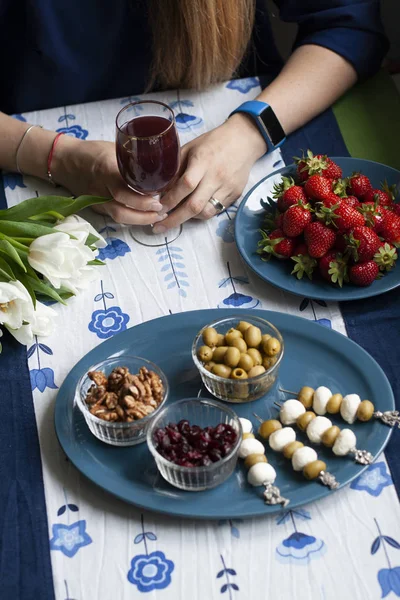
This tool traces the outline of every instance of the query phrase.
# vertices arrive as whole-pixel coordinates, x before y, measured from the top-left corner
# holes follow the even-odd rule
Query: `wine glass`
[[[169,187],[177,175],[180,163],[180,145],[173,110],[167,105],[158,101],[144,100],[130,103],[120,110],[116,118],[116,153],[118,166],[122,177],[130,188],[137,193],[154,196],[161,196]],[[132,228],[130,231],[133,238],[140,243],[153,246],[164,244],[165,235],[155,237],[150,226]],[[176,232],[171,231],[169,237],[177,238]]]

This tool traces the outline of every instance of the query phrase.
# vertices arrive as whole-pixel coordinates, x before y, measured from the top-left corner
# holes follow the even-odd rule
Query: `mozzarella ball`
[[[247,479],[249,484],[253,486],[259,486],[274,482],[276,478],[276,472],[274,468],[268,463],[257,463],[251,467],[248,473]]]
[[[241,424],[243,433],[252,433],[253,431],[253,426],[250,420],[249,420],[245,418],[239,418],[239,420]]]
[[[293,454],[292,459],[292,466],[295,471],[302,471],[305,466],[309,463],[317,460],[317,455],[316,451],[312,448],[305,446],[299,449]]]
[[[297,418],[306,412],[304,405],[299,401],[295,399],[288,399],[283,405],[280,411],[280,419],[283,425],[290,425],[296,423]]]
[[[306,433],[310,441],[320,445],[322,436],[325,431],[332,426],[332,422],[327,418],[322,416],[318,416],[311,421],[307,427]]]
[[[327,387],[321,386],[315,390],[313,400],[313,406],[314,412],[318,415],[323,415],[327,412],[326,410],[326,406],[329,400],[332,396],[332,392]]]
[[[265,450],[264,445],[259,441],[253,438],[247,438],[241,442],[239,449],[239,457],[243,459],[252,454],[264,454]]]
[[[296,434],[293,428],[289,427],[285,427],[272,433],[268,439],[271,449],[280,453],[286,445],[291,442],[295,441],[296,437]]]
[[[344,456],[348,454],[350,450],[356,449],[356,436],[352,430],[348,429],[343,429],[340,433],[336,439],[332,449],[333,453],[338,456]]]
[[[358,407],[361,402],[359,395],[355,394],[349,394],[344,397],[341,404],[340,409],[340,413],[343,419],[350,424],[353,424],[356,418]]]

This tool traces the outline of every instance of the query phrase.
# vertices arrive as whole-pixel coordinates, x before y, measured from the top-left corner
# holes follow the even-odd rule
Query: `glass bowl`
[[[162,401],[158,407],[150,414],[140,419],[130,422],[111,422],[105,421],[90,413],[89,408],[85,400],[87,393],[93,383],[86,372],[81,378],[77,385],[75,397],[75,402],[81,411],[92,434],[102,441],[114,446],[130,446],[145,442],[148,427],[154,418],[160,411],[168,398],[169,390],[168,382],[166,376],[157,365],[143,358],[134,356],[121,356],[108,359],[90,367],[87,371],[102,371],[107,377],[113,369],[119,366],[128,368],[131,374],[137,374],[141,367],[145,367],[150,371],[154,371],[160,378],[163,384],[164,390],[164,396]]]
[[[282,336],[276,327],[266,320],[259,317],[244,314],[232,317],[216,320],[204,326],[202,330],[198,333],[193,343],[192,350],[192,354],[193,360],[200,373],[203,383],[208,391],[217,398],[226,402],[235,403],[247,403],[258,399],[266,394],[274,384],[278,375],[279,369],[284,353],[284,342]],[[225,378],[214,374],[207,370],[198,358],[197,354],[199,349],[204,343],[202,338],[204,330],[209,327],[215,328],[218,333],[226,334],[229,329],[237,326],[240,321],[246,321],[252,325],[259,327],[263,335],[268,334],[276,338],[280,341],[281,347],[280,353],[276,356],[277,359],[274,365],[258,376],[241,380]]]
[[[213,488],[224,482],[233,472],[237,464],[239,448],[242,436],[242,427],[239,419],[233,410],[213,400],[198,398],[190,398],[175,402],[162,409],[151,423],[147,433],[147,443],[150,451],[154,458],[159,471],[163,478],[172,485],[181,489],[189,491],[200,491]],[[154,435],[155,431],[173,422],[176,423],[183,419],[187,419],[191,425],[197,425],[203,428],[209,426],[215,426],[222,423],[231,425],[237,433],[237,439],[230,453],[218,461],[208,466],[190,467],[184,467],[176,464],[164,458],[156,449],[157,444]]]

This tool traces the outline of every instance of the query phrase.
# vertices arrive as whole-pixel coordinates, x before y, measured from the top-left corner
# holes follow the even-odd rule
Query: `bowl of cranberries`
[[[162,409],[154,419],[147,432],[147,443],[162,477],[173,486],[189,491],[201,491],[213,488],[224,482],[233,472],[236,466],[242,434],[241,422],[233,410],[215,401],[199,398],[191,398],[175,402]]]

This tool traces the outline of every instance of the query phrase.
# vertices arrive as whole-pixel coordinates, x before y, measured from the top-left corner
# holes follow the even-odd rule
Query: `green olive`
[[[326,463],[320,460],[316,460],[309,463],[304,467],[303,472],[304,476],[309,480],[316,479],[322,471],[326,471],[326,467],[327,469]]]
[[[341,404],[343,399],[343,396],[339,393],[335,393],[337,394],[332,395],[328,402],[326,406],[326,409],[329,414],[335,414],[339,413]]]
[[[291,459],[293,455],[296,451],[305,445],[302,442],[298,441],[294,441],[289,443],[283,448],[283,454],[285,458],[290,459]]]
[[[218,334],[215,328],[211,327],[209,327],[204,330],[203,335],[203,339],[205,344],[211,348],[216,346],[216,343],[218,338]]]
[[[239,362],[240,358],[240,352],[238,348],[233,347],[229,347],[224,355],[224,361],[225,365],[226,365],[233,368],[237,366]]]
[[[251,438],[252,439],[256,438],[255,437],[254,434],[250,433],[244,433],[242,436],[242,438],[243,440]]]
[[[231,378],[234,379],[247,379],[248,377],[247,372],[243,369],[236,367],[238,368],[234,368],[231,374]]]
[[[314,391],[316,391],[312,388],[307,386],[303,386],[299,391],[297,399],[303,404],[306,409],[311,408],[313,404],[313,399]]]
[[[245,370],[245,371],[249,371],[254,365],[254,363],[253,359],[249,354],[245,353],[241,353],[240,358],[238,365],[238,367]]]
[[[222,346],[215,348],[213,352],[213,360],[217,363],[219,363],[223,361],[224,357],[225,354],[228,349],[228,347],[226,346]]]
[[[225,340],[225,336],[222,334],[218,333],[217,335],[217,339],[216,346],[218,347],[226,345]]]
[[[241,338],[235,338],[229,346],[235,347],[239,349],[240,353],[245,353],[247,350],[247,345],[245,341]]]
[[[262,356],[260,352],[255,348],[250,348],[247,350],[247,354],[252,358],[254,365],[254,366],[261,365],[262,363]]]
[[[276,356],[274,357],[269,357],[264,355],[262,359],[262,366],[267,370],[269,369],[276,364],[277,360],[278,360]]]
[[[216,363],[214,361],[210,361],[204,365],[204,367],[207,371],[211,372],[213,367],[214,367]]]
[[[251,325],[251,324],[245,321],[240,321],[236,328],[238,330],[243,334]]]
[[[277,338],[271,337],[263,344],[263,349],[264,351],[267,356],[274,356],[278,354],[281,350],[281,344],[280,342]]]
[[[316,417],[315,413],[311,411],[307,411],[299,416],[297,419],[296,423],[300,430],[305,431],[306,431],[308,424]]]
[[[371,401],[367,400],[363,400],[358,406],[357,415],[356,415],[359,420],[364,422],[369,421],[372,417],[374,413],[375,409],[374,405]]]
[[[257,348],[260,344],[262,336],[261,331],[258,327],[252,325],[245,331],[244,336],[244,338],[249,348]]]
[[[256,365],[258,366],[254,366],[248,373],[248,377],[250,378],[255,377],[264,373],[265,373],[265,368],[261,365]]]
[[[245,468],[249,469],[253,466],[258,463],[265,463],[269,462],[265,454],[251,454],[246,457],[246,458],[244,462]]]
[[[332,448],[341,430],[338,426],[332,426],[326,430],[323,434],[321,438],[322,443],[327,447]]]
[[[233,341],[236,340],[242,340],[243,338],[243,334],[239,331],[236,329],[230,329],[225,335],[225,343],[229,346],[233,346]]]
[[[204,345],[199,348],[198,353],[198,358],[203,362],[210,362],[213,357],[213,350],[208,346]]]
[[[212,370],[212,373],[218,376],[225,378],[229,378],[231,373],[231,368],[224,364],[215,364],[215,365]]]
[[[261,340],[261,346],[263,346],[263,345],[266,341],[272,337],[270,334],[263,334]]]
[[[280,429],[282,429],[282,425],[279,420],[271,419],[273,420],[268,420],[263,422],[260,426],[258,430],[259,435],[264,439],[267,440],[270,436],[271,434]]]

